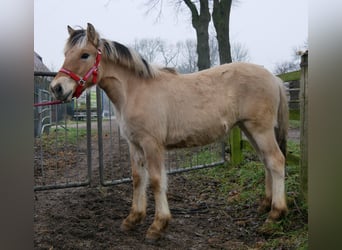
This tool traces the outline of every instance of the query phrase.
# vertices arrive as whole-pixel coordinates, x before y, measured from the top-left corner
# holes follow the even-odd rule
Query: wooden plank
[[[229,138],[230,150],[231,155],[230,156],[230,163],[232,166],[236,166],[240,164],[242,162],[243,158],[241,144],[241,132],[240,128],[236,127],[235,127],[231,130]]]
[[[300,92],[300,117],[301,121],[300,132],[300,146],[301,156],[300,160],[301,174],[301,189],[303,198],[307,203],[308,187],[308,135],[307,131],[308,115],[308,86],[307,88],[308,82],[308,50],[301,56],[301,69]]]

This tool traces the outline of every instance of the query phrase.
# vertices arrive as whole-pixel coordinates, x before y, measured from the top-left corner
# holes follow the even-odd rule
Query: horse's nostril
[[[63,93],[63,89],[60,83],[56,84],[52,89],[53,93],[57,95],[61,95]]]

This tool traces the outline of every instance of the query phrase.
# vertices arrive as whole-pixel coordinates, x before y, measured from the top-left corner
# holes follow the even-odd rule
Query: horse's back
[[[158,79],[145,85],[146,89],[139,89],[130,109],[133,113],[135,127],[143,128],[150,133],[168,148],[197,146],[210,143],[227,134],[230,128],[242,120],[260,120],[265,119],[268,123],[273,122],[279,95],[277,91],[278,86],[274,82],[276,78],[269,72],[261,66],[247,63],[231,63],[190,74],[177,74],[165,73]]]
[[[165,101],[168,102],[167,118],[167,135],[166,140],[167,147],[182,147],[202,145],[209,143],[227,134],[231,127],[241,120],[248,119],[260,119],[264,114],[267,122],[273,122],[279,95],[277,97],[277,84],[274,84],[275,78],[272,74],[262,67],[257,65],[246,63],[232,63],[222,65],[195,73],[185,75],[181,75],[173,81],[168,82],[169,88]],[[266,113],[270,114],[268,118]]]
[[[256,109],[262,112],[273,107],[277,108],[279,100],[279,79],[262,66],[250,63],[239,62],[235,62],[214,67],[210,69],[198,72],[197,74],[193,74],[192,84],[193,84],[191,91],[196,92],[200,92],[203,94],[200,99],[206,100],[208,108],[218,109],[225,112],[219,112],[230,115],[229,119],[244,119],[244,115],[251,115],[246,113],[255,112]],[[190,100],[196,102],[194,98]]]

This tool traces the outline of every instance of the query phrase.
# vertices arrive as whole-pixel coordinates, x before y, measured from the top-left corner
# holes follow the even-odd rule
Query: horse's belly
[[[181,148],[192,147],[206,145],[216,141],[217,140],[223,136],[228,132],[228,125],[224,124],[222,124],[222,125],[200,130],[194,130],[189,133],[182,133],[176,134],[173,136],[169,136],[166,142],[166,149]]]

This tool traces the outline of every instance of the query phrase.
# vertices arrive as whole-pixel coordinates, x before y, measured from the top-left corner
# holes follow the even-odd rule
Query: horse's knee
[[[150,184],[151,188],[154,193],[159,193],[161,189],[161,180],[159,176],[151,176],[150,179]]]
[[[162,192],[163,193],[167,191],[167,176],[165,171],[163,168],[158,171],[150,171],[150,186],[153,192],[153,193],[157,194]]]
[[[141,185],[141,181],[142,181],[141,177],[138,171],[137,170],[133,170],[132,172],[133,188],[137,188]]]
[[[281,152],[280,150],[275,150],[275,151],[264,156],[264,163],[266,168],[270,171],[272,175],[277,172],[281,173],[284,171],[285,167],[285,158]]]

